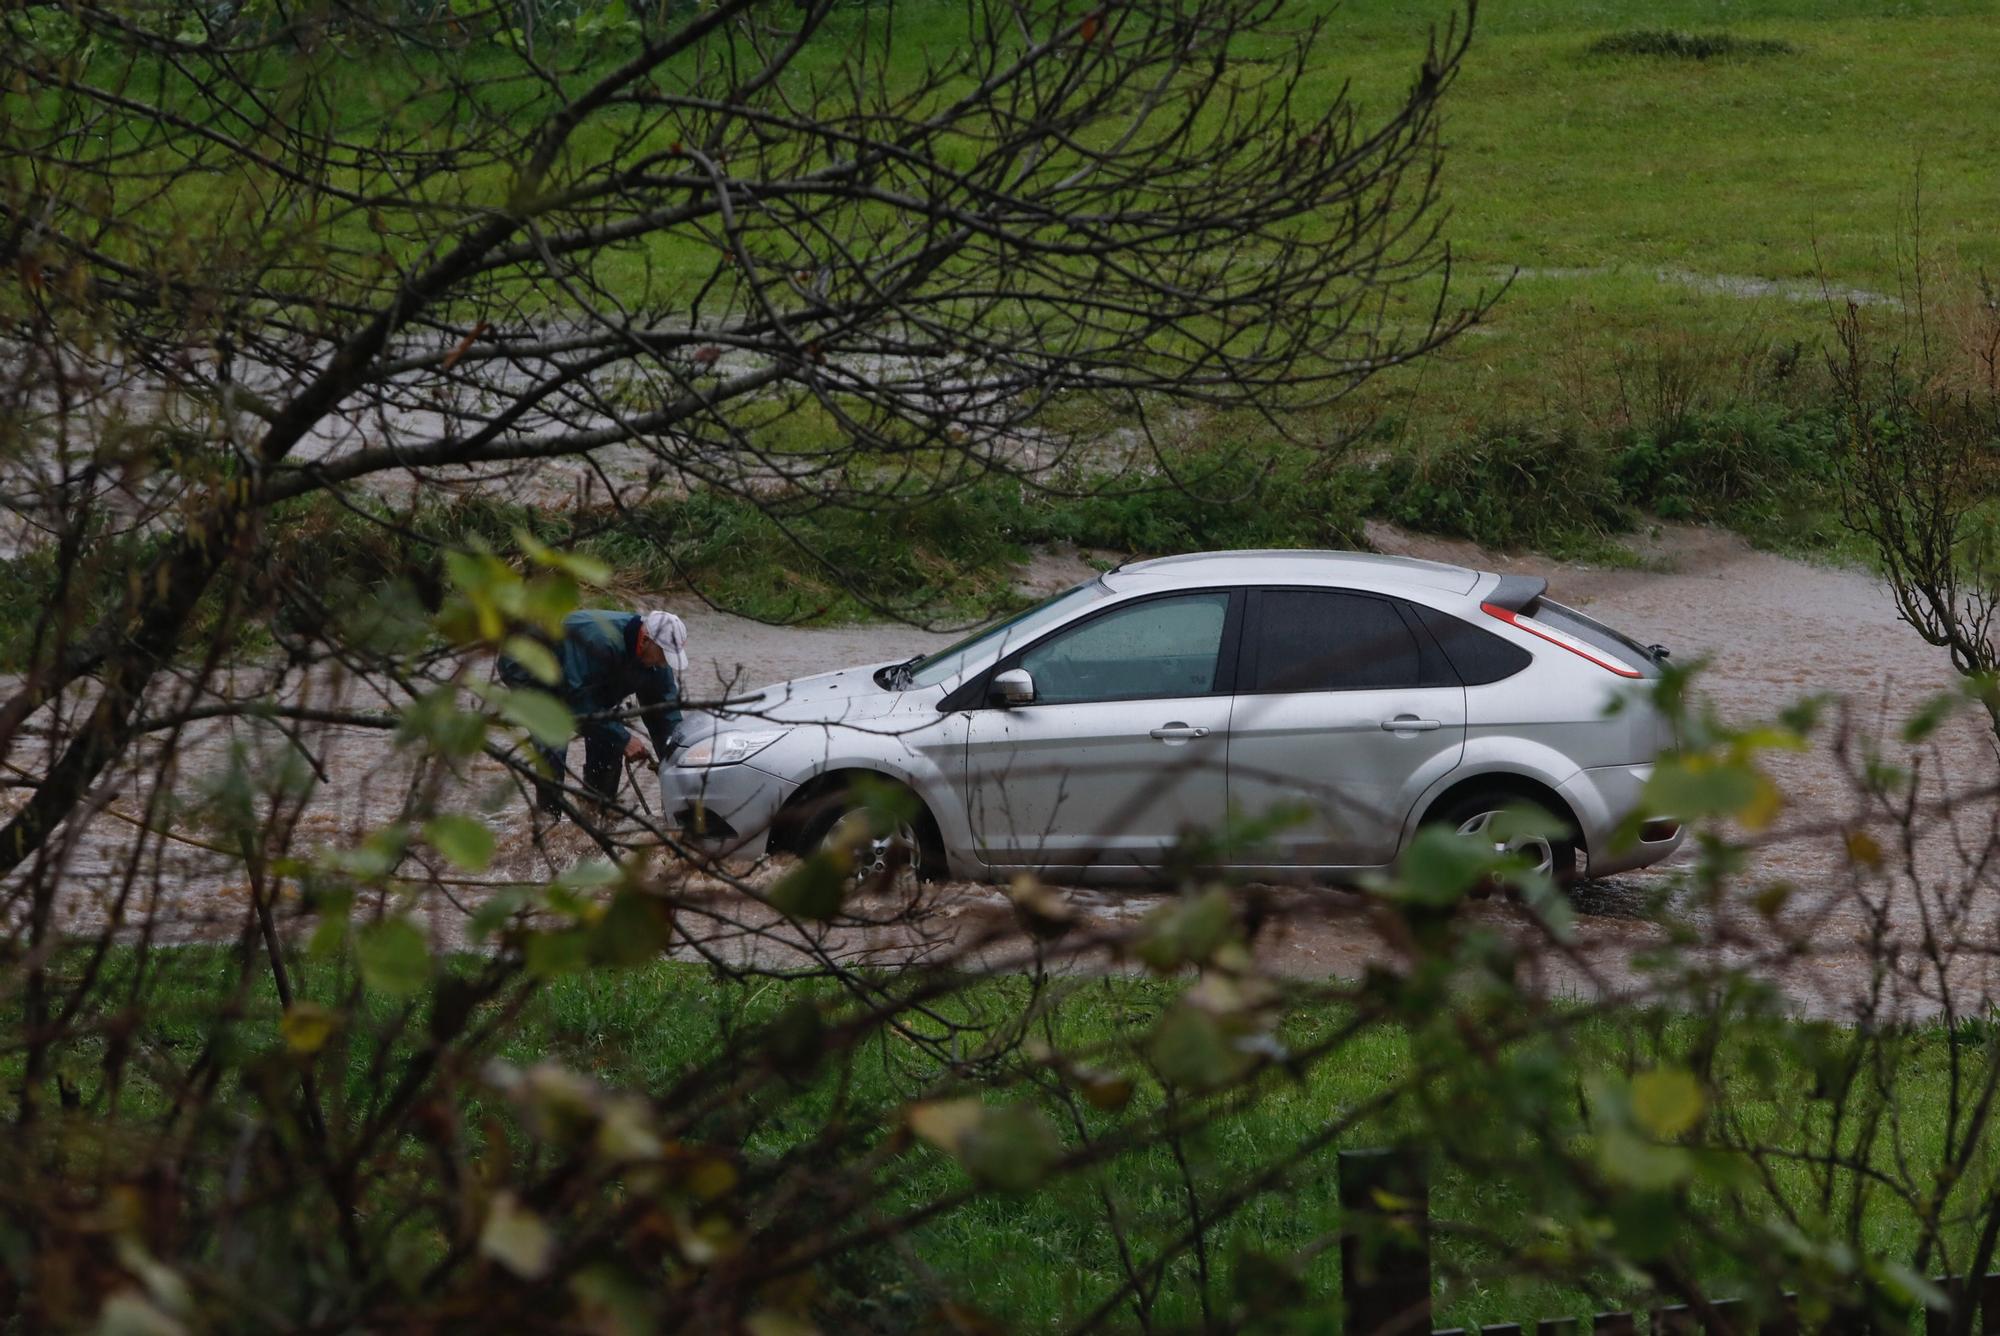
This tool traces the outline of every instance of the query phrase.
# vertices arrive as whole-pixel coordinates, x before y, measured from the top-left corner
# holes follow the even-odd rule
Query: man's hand
[[[624,752],[625,759],[631,761],[651,760],[651,756],[648,748],[639,736],[634,735],[629,737]]]

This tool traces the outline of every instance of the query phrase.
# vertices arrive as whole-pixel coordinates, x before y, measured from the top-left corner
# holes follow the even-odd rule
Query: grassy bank
[[[1036,487],[994,476],[948,496],[863,511],[827,507],[769,516],[748,500],[706,492],[650,502],[622,511],[553,512],[477,498],[392,511],[371,502],[372,516],[324,497],[288,504],[271,517],[262,549],[236,592],[249,600],[251,636],[317,620],[326,608],[357,609],[390,589],[407,588],[435,607],[444,549],[473,543],[512,553],[517,530],[605,560],[620,594],[638,596],[691,585],[726,609],[773,620],[844,621],[886,615],[972,621],[1015,607],[1014,570],[1038,545],[1073,544],[1127,557],[1191,550],[1257,547],[1360,547],[1370,517],[1505,549],[1532,549],[1558,556],[1619,560],[1617,538],[1656,517],[1730,524],[1783,551],[1846,552],[1833,498],[1834,423],[1819,414],[1765,405],[1684,414],[1676,421],[1604,434],[1527,422],[1497,425],[1425,451],[1396,443],[1389,428],[1344,457],[1228,440],[1175,452],[1140,477],[1063,476]],[[0,668],[18,668],[29,652],[31,626],[43,607],[59,604],[85,622],[110,605],[153,554],[152,541],[130,537],[98,546],[59,595],[54,563],[47,551],[0,562]],[[219,588],[208,600],[211,625],[231,592]]]

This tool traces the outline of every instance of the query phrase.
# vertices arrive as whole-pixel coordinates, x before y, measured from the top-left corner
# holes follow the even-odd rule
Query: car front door
[[[1230,682],[1242,595],[1228,590],[1204,590],[1124,602],[1056,632],[997,664],[995,673],[1019,667],[1034,679],[1033,703],[974,708],[968,720],[966,784],[972,828],[980,858],[994,868],[1121,868],[1157,866],[1184,832],[1217,833],[1224,819]]]
[[[1394,858],[1405,818],[1416,799],[1435,779],[1457,766],[1465,741],[1464,689],[1413,614],[1392,598],[1334,589],[1259,589],[1248,594],[1242,656],[1229,730],[1228,787],[1235,864],[1338,868],[1383,866]]]

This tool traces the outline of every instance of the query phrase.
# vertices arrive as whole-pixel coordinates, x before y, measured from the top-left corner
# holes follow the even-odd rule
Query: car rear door
[[[1035,679],[1035,702],[1006,708],[988,705],[970,711],[966,749],[967,803],[978,856],[992,868],[1121,868],[1157,866],[1184,832],[1218,833],[1225,817],[1225,763],[1240,591],[1210,588],[1123,602],[1059,630],[996,664],[995,673],[1019,667]]]
[[[1235,695],[1229,722],[1228,791],[1234,864],[1242,866],[1377,867],[1393,860],[1410,805],[1439,777],[1456,766],[1464,748],[1466,725],[1464,689],[1407,603],[1374,593],[1324,588],[1264,588],[1249,591]]]

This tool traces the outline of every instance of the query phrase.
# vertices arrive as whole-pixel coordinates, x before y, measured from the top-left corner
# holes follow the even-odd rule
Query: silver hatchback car
[[[1656,755],[1673,742],[1649,690],[1666,651],[1642,645],[1545,597],[1546,581],[1396,557],[1313,551],[1246,551],[1184,555],[1123,565],[932,655],[792,680],[687,717],[660,778],[665,807],[686,835],[716,851],[750,855],[817,848],[870,784],[897,784],[914,794],[911,820],[873,846],[868,865],[906,858],[928,875],[981,879],[1028,871],[1059,880],[1142,880],[1189,856],[1258,877],[1341,879],[1391,865],[1419,827],[1433,821],[1481,836],[1501,811],[1524,804],[1544,809],[1566,835],[1523,835],[1507,843],[1560,879],[1602,875],[1664,859],[1683,837],[1670,815],[1632,822]]]

